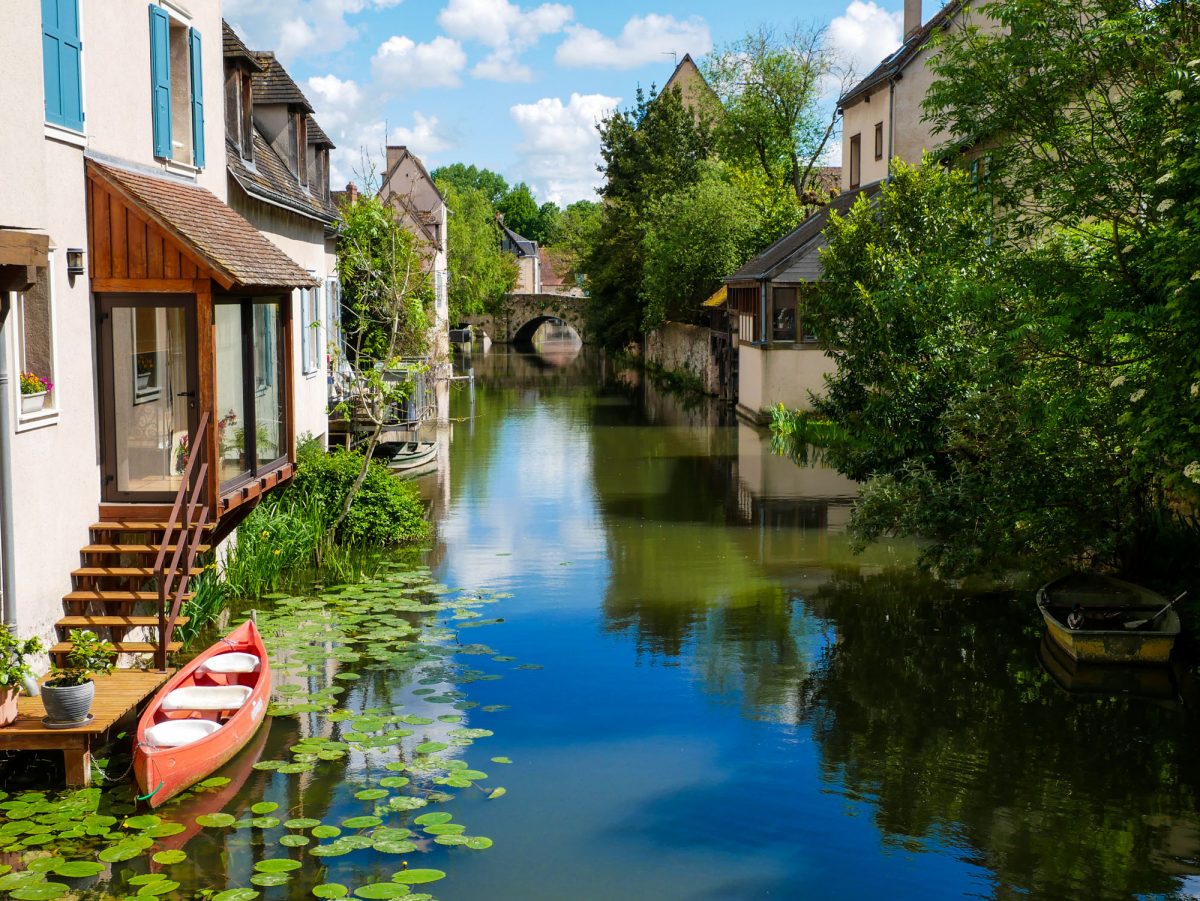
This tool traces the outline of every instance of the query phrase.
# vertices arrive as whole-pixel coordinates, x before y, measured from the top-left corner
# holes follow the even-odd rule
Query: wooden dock
[[[168,680],[174,671],[160,672],[125,669],[95,678],[96,692],[91,712],[94,719],[86,725],[69,729],[50,729],[42,721],[46,714],[41,698],[22,695],[18,702],[18,717],[10,726],[0,728],[0,750],[61,750],[64,754],[66,781],[69,786],[89,785],[91,778],[91,757],[93,749],[101,745],[107,732],[128,713],[136,709]]]

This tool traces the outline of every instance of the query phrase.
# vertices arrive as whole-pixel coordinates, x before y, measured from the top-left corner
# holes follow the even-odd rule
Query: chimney
[[[386,151],[386,171],[390,172],[396,164],[407,151],[406,146],[387,146]]]
[[[356,183],[351,182],[347,184],[345,193],[347,202],[350,204],[354,204],[357,200],[358,196],[358,189]]]
[[[921,0],[905,0],[904,5],[904,41],[907,42],[917,30],[919,30],[923,23],[922,16],[922,4]]]

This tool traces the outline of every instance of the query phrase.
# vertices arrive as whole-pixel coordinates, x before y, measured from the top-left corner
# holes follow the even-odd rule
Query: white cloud
[[[413,88],[438,87],[455,87],[461,83],[460,75],[467,62],[466,55],[458,41],[440,35],[427,43],[417,43],[406,36],[392,36],[380,45],[372,60],[372,72],[385,89],[400,91]]]
[[[871,0],[851,0],[844,13],[831,21],[827,34],[828,46],[834,51],[842,67],[850,69],[860,78],[872,70],[880,62],[900,46],[903,26],[903,15],[901,11],[889,12]]]
[[[411,128],[402,126],[393,129],[389,139],[390,144],[406,146],[428,163],[430,157],[450,149],[454,146],[454,141],[437,116],[433,115],[427,116],[419,112],[414,112],[414,122]]]
[[[559,204],[565,204],[581,199],[592,199],[601,179],[596,167],[600,161],[600,140],[596,125],[620,103],[620,99],[599,94],[581,95],[574,92],[566,104],[559,98],[544,98],[532,104],[519,104],[511,107],[510,114],[522,133],[522,139],[517,147],[522,172],[541,197]]]
[[[397,6],[403,0],[224,0],[223,15],[252,49],[273,49],[284,63],[302,54],[325,54],[340,50],[359,36],[360,26],[348,22],[348,17],[371,11]]]
[[[568,28],[568,36],[556,50],[556,62],[563,67],[629,69],[653,62],[662,62],[665,55],[670,53],[701,55],[712,49],[711,31],[704,19],[696,16],[681,21],[669,15],[632,16],[617,37],[611,38],[593,29],[579,25]]]
[[[382,175],[385,146],[389,143],[407,145],[428,162],[428,158],[456,147],[456,138],[437,116],[414,112],[412,125],[393,127],[389,133],[388,123],[379,118],[377,98],[370,95],[370,90],[351,80],[344,80],[333,74],[309,78],[303,85],[306,94],[315,107],[315,118],[338,147],[331,153],[331,186],[338,191],[351,180],[362,180],[374,173],[376,178]]]
[[[557,3],[545,3],[537,7],[523,8],[506,0],[451,0],[438,16],[438,21],[448,34],[461,40],[479,42],[493,51],[473,68],[472,73],[477,78],[508,82],[531,81],[534,73],[519,60],[522,54],[536,45],[543,36],[559,33],[575,17],[572,7]]]

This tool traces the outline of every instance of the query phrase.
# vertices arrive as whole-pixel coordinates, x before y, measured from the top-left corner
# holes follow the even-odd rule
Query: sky
[[[841,61],[863,75],[900,44],[903,0],[690,0],[607,0],[601,3],[523,2],[511,0],[223,0],[224,16],[253,50],[274,50],[314,106],[316,119],[337,145],[332,158],[333,188],[381,171],[382,147],[402,143],[421,156],[429,168],[461,161],[500,172],[512,183],[527,182],[539,199],[564,205],[580,199],[595,199],[600,142],[595,126],[610,110],[631,105],[638,87],[662,86],[686,52],[697,60],[764,24],[783,31],[795,24],[827,26],[827,40]],[[940,0],[924,0],[926,19],[940,6]],[[832,110],[836,89],[826,98]]]

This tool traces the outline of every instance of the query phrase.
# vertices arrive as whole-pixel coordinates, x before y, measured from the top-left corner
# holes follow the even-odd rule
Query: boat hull
[[[1066,589],[1061,579],[1042,588],[1038,594],[1038,606],[1047,629],[1047,636],[1073,660],[1082,663],[1160,665],[1167,664],[1181,627],[1177,613],[1171,608],[1163,614],[1158,628],[1151,630],[1101,629],[1070,629],[1053,610],[1069,609],[1071,599],[1077,596]],[[1119,610],[1131,605],[1148,619],[1167,604],[1164,598],[1149,590],[1113,579],[1107,579],[1120,594],[1107,602],[1102,596],[1090,595],[1086,598],[1088,610]],[[1133,604],[1121,604],[1125,600],[1131,600]]]
[[[265,647],[253,622],[248,620],[227,637],[218,642],[187,664],[155,696],[138,722],[133,767],[141,798],[153,809],[206,777],[232,759],[259,729],[265,718],[271,690],[271,675]],[[257,655],[261,662],[248,699],[215,732],[199,740],[178,748],[155,748],[146,743],[146,731],[166,716],[162,710],[163,702],[172,690],[196,683],[197,670],[207,659],[231,651],[241,651]]]

